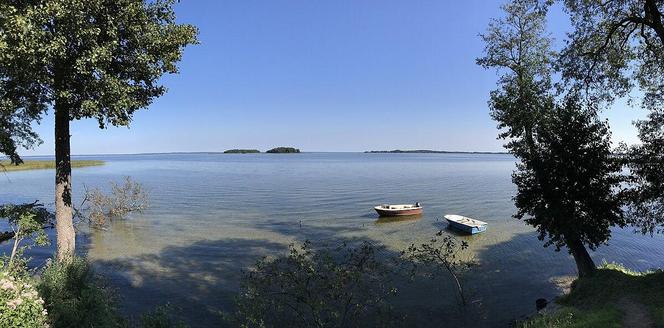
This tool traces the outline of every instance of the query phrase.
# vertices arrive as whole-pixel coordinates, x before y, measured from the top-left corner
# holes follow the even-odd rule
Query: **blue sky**
[[[483,45],[477,34],[484,31],[490,18],[500,15],[499,6],[503,1],[474,0],[470,1],[410,0],[184,0],[176,6],[179,21],[199,26],[201,44],[186,48],[180,74],[163,78],[169,92],[147,109],[137,113],[130,128],[98,129],[95,121],[87,120],[72,123],[72,154],[89,154],[191,151],[221,151],[232,148],[255,148],[264,150],[277,146],[294,146],[306,151],[359,151],[379,149],[418,149],[502,151],[494,123],[489,117],[487,105],[488,94],[495,86],[496,75],[475,65],[475,58],[482,54]],[[641,114],[620,104],[605,114],[610,120],[615,140],[636,141],[632,120]],[[25,151],[25,155],[53,155],[53,115],[48,115],[37,129],[45,143],[33,150]],[[563,15],[554,12],[549,25],[556,35],[568,26]]]

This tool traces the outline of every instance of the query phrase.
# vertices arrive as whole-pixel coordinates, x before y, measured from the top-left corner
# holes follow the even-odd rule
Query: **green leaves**
[[[16,144],[29,147],[39,140],[30,128],[30,123],[41,118],[48,107],[60,100],[69,110],[71,119],[96,118],[102,128],[109,124],[119,126],[128,125],[134,112],[150,105],[153,99],[164,94],[165,90],[159,80],[165,74],[178,73],[177,62],[181,60],[184,46],[197,43],[195,26],[175,23],[174,1],[112,0],[68,0],[16,1],[0,0],[0,99],[0,151],[17,159]]]
[[[17,205],[13,204],[7,204],[0,206],[0,219],[6,219],[15,234],[14,238],[24,239],[29,238],[33,240],[35,245],[40,246],[48,245],[49,241],[43,227],[51,224],[53,216],[42,204],[34,203]]]
[[[608,240],[611,234],[611,227],[625,225],[618,194],[620,165],[611,155],[610,133],[607,123],[598,120],[596,103],[589,101],[582,101],[577,87],[558,85],[554,88],[551,76],[566,62],[549,49],[550,41],[546,31],[546,7],[551,3],[534,0],[515,0],[504,7],[506,17],[492,22],[483,38],[486,44],[484,57],[478,59],[478,63],[486,68],[496,68],[500,75],[497,90],[491,92],[490,107],[492,116],[501,130],[499,137],[508,141],[505,146],[519,161],[512,177],[518,191],[514,199],[517,210],[514,217],[523,220],[537,229],[540,239],[545,240],[545,246],[554,245],[557,249],[566,246],[575,257],[580,274],[587,268],[595,268],[583,245],[593,249]]]
[[[625,164],[629,169],[629,176],[624,193],[629,219],[642,233],[650,233],[663,230],[664,200],[664,124],[662,112],[664,108],[664,2],[655,0],[597,1],[566,0],[565,4],[571,17],[573,29],[569,36],[569,42],[562,53],[560,66],[565,80],[587,93],[589,98],[608,106],[618,98],[628,96],[631,104],[636,103],[633,99],[640,99],[640,106],[650,112],[647,119],[637,123],[641,144],[629,147],[623,147],[622,151],[625,155]]]

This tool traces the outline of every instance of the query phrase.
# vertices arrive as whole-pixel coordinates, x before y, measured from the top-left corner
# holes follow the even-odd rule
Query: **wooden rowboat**
[[[373,207],[380,216],[396,216],[417,215],[421,215],[423,210],[422,206],[418,203],[414,204],[405,204],[395,205],[385,204]]]
[[[470,234],[475,234],[480,233],[486,231],[487,225],[488,223],[470,218],[458,215],[445,215],[445,218],[448,222],[450,227],[457,229]]]

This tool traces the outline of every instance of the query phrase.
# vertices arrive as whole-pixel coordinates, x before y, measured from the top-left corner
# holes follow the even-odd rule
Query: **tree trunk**
[[[576,263],[579,277],[580,278],[586,277],[592,275],[596,271],[596,267],[593,261],[584,245],[579,240],[575,239],[570,239],[567,241],[567,245]]]
[[[69,108],[60,101],[56,100],[55,107],[55,152],[56,168],[55,191],[56,221],[57,247],[57,256],[60,261],[68,259],[74,254],[75,248],[75,231],[73,225],[73,214],[72,193],[71,170],[70,153]]]

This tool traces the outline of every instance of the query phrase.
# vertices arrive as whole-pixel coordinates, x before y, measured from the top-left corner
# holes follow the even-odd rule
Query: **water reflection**
[[[402,216],[386,217],[379,217],[375,222],[376,225],[386,224],[403,223],[408,223],[414,221],[416,221],[422,219],[423,215],[421,214],[417,214],[419,215],[406,215]]]

